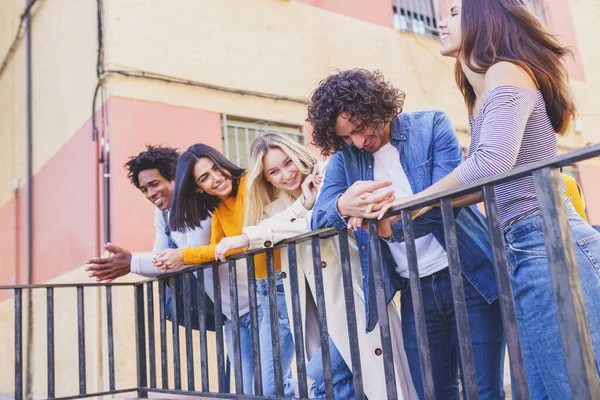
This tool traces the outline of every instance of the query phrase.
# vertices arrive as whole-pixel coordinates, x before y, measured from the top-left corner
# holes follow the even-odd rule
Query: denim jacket
[[[399,114],[392,122],[390,142],[399,150],[401,164],[414,194],[419,193],[453,171],[462,159],[462,151],[452,123],[442,111],[423,111]],[[322,189],[313,210],[311,225],[313,230],[325,227],[346,228],[346,222],[337,209],[337,199],[356,181],[373,180],[374,155],[351,145],[347,145],[330,158]],[[498,298],[492,261],[491,247],[485,219],[475,205],[454,210],[462,273],[490,304]],[[361,228],[355,234],[359,247],[365,299],[368,332],[373,329],[378,320],[374,291],[374,282],[372,272],[369,267],[369,252],[368,233]],[[415,239],[432,233],[444,249],[446,249],[440,208],[434,208],[413,221]],[[395,270],[395,263],[386,244],[381,242],[386,299],[390,302],[398,290],[408,288],[407,282]],[[402,222],[393,225],[393,235],[396,242],[404,241]]]

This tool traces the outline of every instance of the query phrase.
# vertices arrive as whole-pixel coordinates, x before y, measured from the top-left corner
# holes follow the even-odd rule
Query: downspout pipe
[[[26,251],[27,285],[33,284],[33,126],[32,93],[32,59],[31,55],[32,51],[31,28],[31,7],[33,0],[26,0],[26,13],[25,52],[26,84],[26,183],[27,187],[26,196]],[[32,355],[33,339],[32,335],[33,325],[33,316],[32,289],[29,289],[27,295],[27,306],[28,320],[26,328],[26,338],[27,348],[26,353],[25,398],[30,399],[32,395]]]

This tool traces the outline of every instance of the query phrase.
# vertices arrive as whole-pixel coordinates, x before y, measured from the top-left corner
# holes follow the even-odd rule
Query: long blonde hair
[[[270,149],[279,149],[289,157],[296,165],[302,174],[306,176],[312,173],[315,166],[319,160],[302,145],[294,141],[287,136],[279,132],[273,131],[267,131],[256,136],[251,143],[249,167],[247,182],[247,208],[245,218],[245,226],[255,226],[263,219],[266,207],[276,198],[277,190],[272,184],[265,180],[263,173],[263,157]]]

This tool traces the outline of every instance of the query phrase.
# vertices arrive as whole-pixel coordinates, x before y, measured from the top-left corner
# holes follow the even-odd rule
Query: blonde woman
[[[275,244],[285,239],[310,231],[311,210],[315,202],[326,164],[319,162],[306,148],[282,134],[274,132],[267,132],[254,138],[251,147],[250,166],[247,181],[247,211],[242,236],[227,238],[229,244],[227,250],[240,247],[261,248],[267,243]],[[330,351],[335,398],[354,399],[348,331],[338,241],[335,237],[321,242],[321,258],[325,266],[322,270],[330,341]],[[307,243],[297,245],[297,261],[303,328],[306,337],[304,347],[308,362],[307,373],[312,380],[311,398],[325,398],[325,393],[315,299],[315,285],[311,245]],[[379,328],[367,334],[364,313],[357,312],[357,319],[363,380],[366,396],[371,399],[386,398],[385,377],[382,358],[377,350],[381,348]],[[389,311],[394,338],[394,356],[397,388],[400,398],[416,398],[402,344],[400,319],[393,303]],[[364,300],[361,284],[360,262],[356,242],[350,240],[350,251],[353,273],[354,299],[357,310],[364,309]],[[279,310],[285,309],[286,317],[291,314],[291,294],[287,253],[284,248],[281,255],[283,275],[279,275],[285,289],[285,306],[280,306]],[[260,300],[268,308],[263,310],[263,316],[269,316],[267,296]],[[279,323],[288,324],[287,331],[292,332],[287,318]]]

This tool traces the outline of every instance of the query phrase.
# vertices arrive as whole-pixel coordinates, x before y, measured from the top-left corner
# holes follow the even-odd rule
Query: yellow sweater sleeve
[[[215,250],[216,246],[225,235],[221,224],[218,211],[216,209],[212,216],[211,233],[211,237],[208,245],[196,247],[188,247],[183,249],[182,253],[184,265],[194,265],[209,262],[215,260]]]

